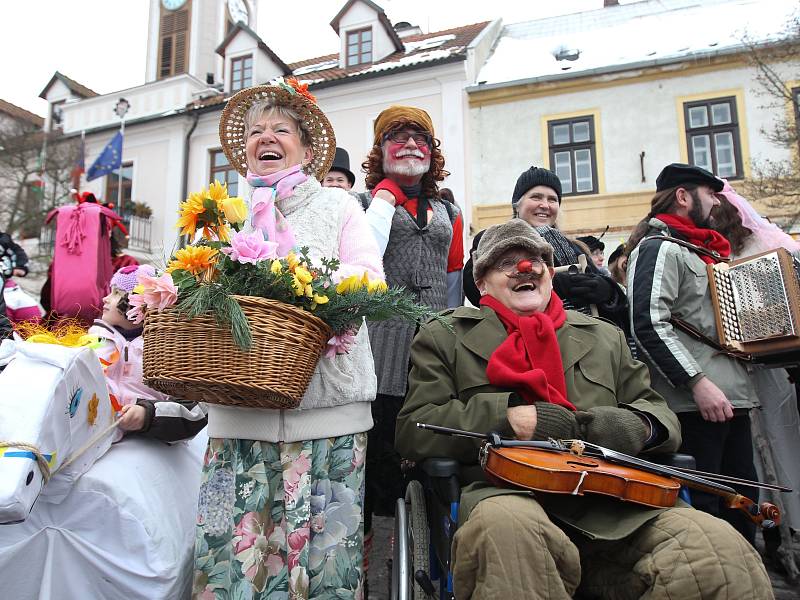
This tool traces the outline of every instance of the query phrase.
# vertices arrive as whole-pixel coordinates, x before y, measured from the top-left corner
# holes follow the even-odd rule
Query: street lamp
[[[130,108],[130,104],[126,99],[121,97],[116,104],[114,108],[114,113],[121,119],[121,127],[120,132],[122,136],[122,144],[124,144],[124,126],[125,122],[124,117]],[[120,147],[120,164],[118,174],[118,195],[116,207],[117,212],[122,210],[122,175],[123,171],[122,154],[122,147]]]

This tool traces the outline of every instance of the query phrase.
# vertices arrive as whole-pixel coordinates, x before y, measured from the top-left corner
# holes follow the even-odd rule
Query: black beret
[[[712,188],[716,192],[721,192],[724,186],[724,182],[705,169],[696,166],[680,163],[672,163],[664,168],[656,180],[656,190],[661,191],[672,188],[678,187],[684,184],[691,184],[706,185]]]
[[[623,255],[624,250],[625,246],[624,244],[620,244],[611,254],[608,259],[607,262],[609,265],[615,262],[619,258]]]

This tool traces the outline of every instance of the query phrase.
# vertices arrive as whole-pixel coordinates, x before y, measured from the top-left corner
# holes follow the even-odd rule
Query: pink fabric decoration
[[[327,342],[327,346],[324,355],[327,358],[332,358],[340,354],[345,354],[349,352],[355,342],[355,335],[351,332],[347,332],[340,335],[335,335]]]
[[[252,233],[238,232],[231,237],[230,243],[230,247],[221,248],[221,252],[229,256],[233,260],[238,262],[255,264],[260,261],[266,259],[277,259],[278,255],[277,251],[278,247],[278,243],[274,241],[265,240],[262,231],[256,231]]]
[[[723,180],[725,184],[723,189],[719,194],[729,201],[738,211],[742,221],[742,225],[751,230],[753,234],[746,242],[751,249],[751,253],[756,254],[760,252],[782,247],[791,252],[800,251],[800,244],[774,224],[761,217],[749,202],[737,193],[732,187],[727,180]],[[751,245],[750,240],[756,242]]]
[[[139,283],[144,286],[144,290],[142,294],[145,306],[149,309],[155,309],[160,312],[166,308],[175,304],[178,297],[178,290],[174,283],[170,273],[165,273],[159,277],[155,277],[140,273],[138,277]],[[129,296],[129,305],[132,298]]]
[[[282,199],[291,196],[296,186],[306,181],[308,177],[301,169],[301,165],[296,165],[287,169],[265,176],[259,176],[249,171],[247,173],[247,181],[254,188],[251,210],[252,215],[251,219],[253,227],[262,231],[268,241],[277,242],[277,252],[279,256],[285,256],[296,247],[293,231],[283,215],[278,209],[275,204],[276,199]]]

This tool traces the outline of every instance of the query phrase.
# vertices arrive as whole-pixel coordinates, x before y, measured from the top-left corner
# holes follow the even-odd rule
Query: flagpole
[[[122,161],[124,141],[124,129],[125,125],[124,116],[124,112],[121,117],[121,125],[120,132],[122,136],[120,147],[120,166],[118,172],[118,195],[116,207],[115,208],[117,212],[122,210],[121,204],[122,200],[122,187],[123,161]]]
[[[122,210],[122,189],[123,185],[122,181],[123,167],[123,160],[122,162],[124,141],[125,115],[130,107],[130,103],[124,98],[120,98],[115,107],[114,112],[120,117],[121,121],[120,134],[122,139],[120,141],[120,164],[118,172],[118,195],[116,209],[118,212]]]

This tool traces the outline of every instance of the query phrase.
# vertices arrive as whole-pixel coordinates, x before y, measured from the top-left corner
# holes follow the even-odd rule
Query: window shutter
[[[159,69],[159,79],[186,72],[188,54],[187,49],[190,18],[189,9],[190,3],[182,9],[177,11],[165,11],[162,7],[162,12],[160,24],[160,46]]]

